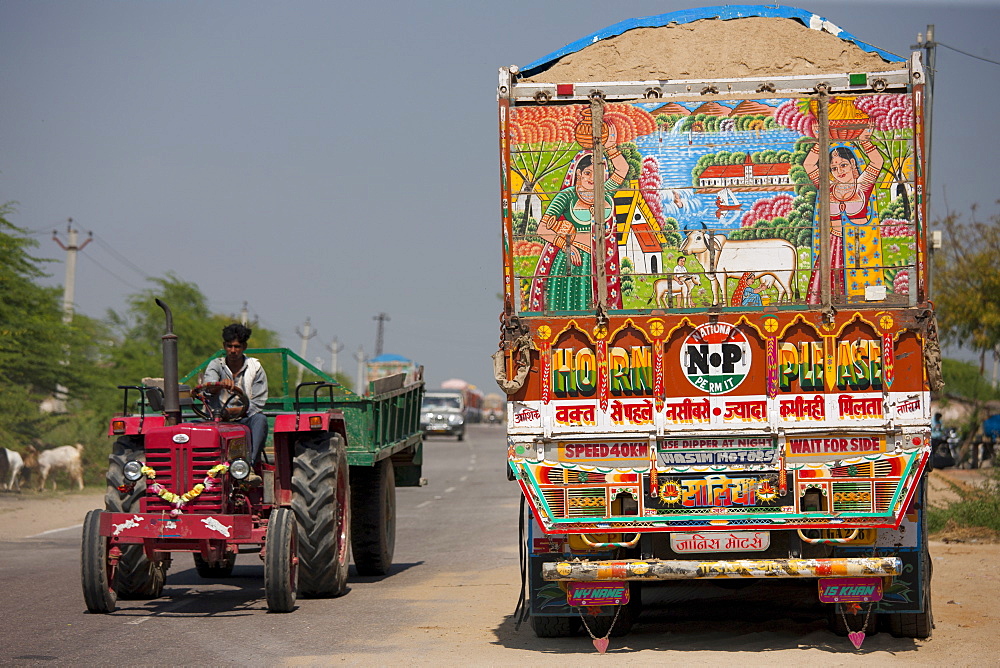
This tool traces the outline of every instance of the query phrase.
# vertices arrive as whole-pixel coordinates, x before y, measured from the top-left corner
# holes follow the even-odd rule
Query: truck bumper
[[[171,517],[158,514],[103,512],[100,517],[100,535],[118,539],[124,542],[135,542],[128,539],[152,539],[215,540],[226,539],[231,540],[250,539],[252,531],[252,518],[248,515],[216,514],[183,514],[177,517]]]
[[[542,563],[542,578],[547,581],[644,581],[733,578],[768,578],[773,579],[871,576],[898,576],[902,565],[898,557],[860,557],[856,558],[729,560],[715,561],[657,560],[555,561]]]

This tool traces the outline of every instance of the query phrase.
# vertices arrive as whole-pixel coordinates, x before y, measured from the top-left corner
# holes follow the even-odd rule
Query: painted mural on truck
[[[829,248],[833,303],[904,303],[915,286],[916,233],[919,223],[913,103],[910,95],[874,94],[831,97],[828,108],[830,181],[820,184],[817,101],[808,98],[624,103],[605,104],[601,135],[605,172],[605,239],[595,239],[593,137],[589,104],[512,107],[509,122],[513,268],[521,312],[572,312],[593,310],[602,273],[610,309],[702,308],[715,304],[746,309],[785,304],[806,305],[820,303],[820,253]],[[823,187],[830,193],[830,228],[828,245],[820,237],[818,194]]]

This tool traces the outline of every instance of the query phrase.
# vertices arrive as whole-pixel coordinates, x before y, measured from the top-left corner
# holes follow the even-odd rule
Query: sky
[[[39,243],[35,256],[50,259],[48,285],[63,285],[65,254],[51,238],[53,229],[67,242],[67,224],[95,238],[78,254],[75,310],[99,319],[168,272],[199,285],[214,312],[237,315],[246,302],[251,318],[279,334],[282,344],[299,352],[307,318],[312,332],[305,357],[329,370],[335,340],[340,370],[356,375],[356,354],[374,354],[378,313],[386,313],[383,352],[402,355],[424,365],[429,388],[456,376],[494,393],[490,355],[497,349],[502,293],[496,88],[499,66],[528,63],[615,22],[720,2],[660,1],[431,0],[346,2],[225,0],[2,0],[0,9],[0,202],[15,203],[9,221],[32,232]],[[958,52],[1000,62],[1000,3],[876,2],[795,3],[822,16],[863,40],[904,57],[931,23],[939,47],[933,106],[931,221],[950,211],[986,218],[1000,213],[996,158],[1000,153],[1000,67]]]

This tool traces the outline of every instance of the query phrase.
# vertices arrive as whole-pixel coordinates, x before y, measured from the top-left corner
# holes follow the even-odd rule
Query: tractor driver
[[[249,401],[247,413],[239,422],[250,428],[250,451],[249,464],[255,465],[267,437],[268,425],[266,417],[262,411],[268,397],[268,387],[266,374],[259,360],[245,355],[252,330],[241,323],[233,323],[223,328],[222,335],[225,356],[212,360],[205,370],[203,383],[217,382],[227,389],[237,386],[244,391]],[[251,471],[249,482],[258,482],[261,478]],[[238,407],[228,407],[227,411],[236,414],[242,410]]]

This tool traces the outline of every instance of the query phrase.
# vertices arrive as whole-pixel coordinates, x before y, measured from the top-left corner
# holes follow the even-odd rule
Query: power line
[[[145,272],[126,257],[117,251],[99,236],[95,236],[94,240],[114,257],[137,273],[144,277],[145,279],[149,279],[152,277]]]
[[[84,257],[92,262],[99,268],[118,280],[124,285],[132,290],[138,291],[140,289],[129,282],[103,265],[87,253],[82,253],[83,257]]]
[[[972,54],[962,50],[939,41],[937,41],[936,44],[947,48],[966,56],[980,60],[991,64],[1000,65],[1000,62]]]

